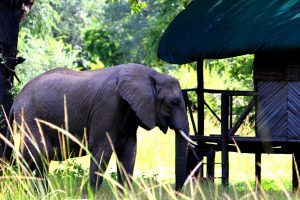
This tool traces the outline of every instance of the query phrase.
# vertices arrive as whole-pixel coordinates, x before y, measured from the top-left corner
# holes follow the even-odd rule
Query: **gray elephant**
[[[25,147],[22,154],[32,169],[45,169],[37,175],[44,176],[48,169],[42,164],[41,154],[51,160],[63,159],[61,153],[54,150],[60,148],[58,131],[46,125],[39,126],[36,119],[40,119],[65,128],[65,110],[67,110],[68,120],[67,127],[69,131],[80,140],[84,135],[86,129],[89,149],[95,159],[101,163],[99,167],[92,159],[90,165],[90,184],[95,190],[102,182],[102,178],[95,173],[100,170],[105,171],[112,154],[112,144],[120,162],[123,166],[127,174],[132,175],[135,163],[137,143],[136,132],[139,125],[148,130],[158,126],[165,134],[168,128],[176,131],[176,144],[179,152],[176,156],[176,171],[181,173],[176,173],[176,189],[180,189],[183,185],[186,168],[186,163],[188,142],[194,143],[187,135],[190,131],[184,102],[178,81],[170,76],[161,74],[150,68],[137,64],[126,64],[97,70],[80,72],[62,68],[51,70],[35,78],[28,83],[17,96],[10,112],[10,124],[14,118],[19,125],[23,118],[27,125],[27,131],[31,132],[37,144],[39,151],[31,144],[30,139],[25,138]],[[70,150],[74,156],[78,154],[80,147],[70,140]],[[11,155],[11,150],[6,147],[3,155],[7,158]],[[122,174],[118,169],[118,180],[124,185]],[[6,137],[11,138],[10,133]]]

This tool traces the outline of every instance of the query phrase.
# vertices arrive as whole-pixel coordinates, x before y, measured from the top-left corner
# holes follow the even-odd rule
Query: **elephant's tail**
[[[11,126],[12,126],[13,122],[14,115],[12,109],[9,115],[8,124],[6,133],[5,138],[1,138],[1,146],[3,149],[2,155],[2,159],[5,161],[10,161],[12,154],[12,150],[13,140],[11,130],[12,129],[8,127]]]

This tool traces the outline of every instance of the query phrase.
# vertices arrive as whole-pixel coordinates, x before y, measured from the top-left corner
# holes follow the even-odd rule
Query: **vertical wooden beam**
[[[229,123],[229,96],[225,94],[221,94],[221,149],[222,169],[222,182],[223,186],[227,187],[228,186],[229,174],[229,158],[228,143]]]
[[[201,59],[200,58],[197,62],[197,80],[198,88],[197,92],[198,106],[198,134],[200,135],[204,135],[204,84],[203,67],[203,60]]]
[[[292,181],[293,191],[296,191],[300,189],[299,186],[299,175],[300,159],[300,153],[295,152],[293,155],[292,164],[293,167],[292,172],[292,176],[293,180]]]
[[[233,97],[231,96],[229,96],[229,129],[231,129],[233,124],[233,109],[232,111],[233,107]]]
[[[197,134],[200,135],[204,135],[204,86],[203,59],[199,59],[197,62],[197,91],[198,109],[198,130]],[[200,160],[201,162],[203,159],[203,152],[197,152]],[[199,176],[202,177],[203,177],[203,168],[202,166],[199,170]]]
[[[258,192],[260,190],[261,178],[261,153],[256,153],[255,156],[255,178],[256,188]]]
[[[193,129],[193,133],[197,133],[197,130],[195,121],[193,115],[193,113],[191,105],[189,101],[188,92],[183,90],[182,93],[184,99],[186,110],[188,114],[190,117],[190,118],[192,125]],[[191,134],[191,129],[190,132]]]
[[[215,161],[215,151],[213,150],[209,150],[207,156],[207,178],[211,181],[213,182],[214,181],[214,177]]]

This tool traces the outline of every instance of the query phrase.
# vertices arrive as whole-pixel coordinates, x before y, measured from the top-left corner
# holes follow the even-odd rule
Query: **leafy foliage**
[[[84,49],[89,60],[95,60],[96,57],[107,66],[121,63],[136,62],[148,65],[154,67],[165,67],[165,63],[157,59],[156,50],[161,36],[164,30],[175,15],[183,9],[187,1],[161,0],[163,1],[144,1],[148,5],[140,12],[132,15],[130,9],[126,3],[119,1],[103,6],[103,14],[98,20],[98,25],[85,33],[84,45]],[[111,48],[109,54],[111,58],[107,59],[108,53],[107,48]],[[100,51],[97,47],[104,48]]]
[[[28,28],[34,36],[38,37],[51,36],[52,36],[53,31],[57,29],[57,24],[59,23],[60,19],[59,13],[54,9],[55,6],[60,5],[60,1],[56,0],[35,0],[35,3],[34,3],[29,15],[27,16],[23,22],[22,21],[21,27]]]
[[[139,0],[129,0],[130,4],[131,4],[130,8],[131,8],[132,13],[139,13],[141,10],[146,8],[147,7],[147,3],[145,2],[143,2]]]
[[[73,178],[78,177],[82,178],[83,176],[87,175],[87,170],[83,169],[82,165],[74,160],[75,159],[70,159],[72,160],[68,160],[63,166],[61,162],[60,164],[60,168],[56,168],[53,173],[55,175],[61,177],[71,177]]]
[[[191,0],[169,0],[149,1],[131,0],[127,2],[116,0],[68,0],[64,1],[52,0],[37,0],[29,17],[23,22],[19,39],[19,54],[27,59],[25,63],[17,67],[17,73],[22,82],[15,87],[14,94],[30,79],[47,70],[57,67],[75,68],[81,70],[100,68],[124,63],[133,62],[144,64],[152,67],[161,72],[169,74],[179,79],[182,88],[193,88],[197,86],[196,64],[176,65],[169,65],[157,58],[156,51],[160,38],[171,21]],[[249,90],[253,90],[252,73],[252,67],[253,55],[248,55],[220,60],[205,60],[205,88]],[[206,95],[206,100],[215,110],[219,110],[219,97],[211,95]],[[247,99],[234,100],[239,114],[248,101]],[[192,100],[196,104],[196,92],[190,96]]]
[[[226,85],[228,85],[226,89],[252,90],[254,89],[253,86],[253,61],[254,55],[243,55],[245,56],[241,56],[230,58],[225,59],[209,60],[206,61],[205,66],[211,70],[216,68],[219,77],[229,77],[224,81],[226,81]]]
[[[89,30],[85,33],[84,40],[85,49],[89,52],[87,56],[93,63],[97,62],[98,59],[99,61],[99,55],[101,55],[100,60],[107,65],[117,65],[118,63],[118,59],[120,55],[117,52],[119,44],[118,42],[113,40],[110,36],[110,33],[104,29],[92,29],[94,30]]]
[[[15,90],[19,90],[26,83],[33,78],[42,73],[48,70],[58,67],[65,67],[72,68],[76,67],[75,62],[77,58],[78,51],[74,50],[71,45],[65,43],[60,39],[56,39],[52,37],[48,37],[40,38],[32,34],[30,30],[26,28],[22,28],[19,34],[19,42],[18,47],[21,56],[27,59],[23,64],[17,66],[17,74],[19,78],[22,82],[17,84]]]

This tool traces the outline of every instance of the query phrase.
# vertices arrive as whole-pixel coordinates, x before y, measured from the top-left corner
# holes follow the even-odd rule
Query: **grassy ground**
[[[134,177],[140,181],[150,181],[150,185],[154,185],[154,195],[165,195],[169,197],[171,189],[174,187],[175,177],[174,164],[175,164],[174,132],[170,131],[165,135],[157,129],[150,131],[138,129],[138,148],[137,159],[134,173]],[[185,193],[189,198],[194,199],[202,195],[213,195],[216,197],[235,199],[245,198],[256,199],[253,195],[255,192],[254,179],[255,181],[254,168],[254,155],[248,154],[230,153],[230,181],[231,187],[227,190],[222,189],[220,185],[220,180],[216,178],[216,187],[210,183],[206,184],[197,185],[197,194],[191,194],[191,189],[190,185],[186,186]],[[285,199],[291,197],[292,161],[292,156],[288,155],[268,155],[264,154],[262,157],[262,185],[265,192],[264,196],[269,198],[278,197]],[[101,190],[97,195],[103,196],[108,195],[113,195],[107,181]],[[89,163],[89,156],[76,159],[83,167],[84,169],[88,169]],[[109,164],[108,173],[113,173],[117,171],[114,157]],[[221,166],[216,164],[215,177],[221,177]],[[50,172],[53,172],[58,166],[58,162],[52,162]],[[216,153],[216,162],[220,162],[220,153]],[[141,195],[146,193],[140,187],[134,186],[140,189]],[[215,193],[211,194],[212,190]],[[139,195],[139,192],[134,193]],[[166,184],[165,187],[161,185]]]
[[[259,195],[256,191],[254,184],[254,155],[234,153],[230,153],[230,184],[229,188],[222,188],[220,184],[220,180],[216,179],[215,184],[189,180],[181,193],[177,193],[173,190],[175,181],[174,162],[175,164],[174,132],[170,131],[165,135],[157,129],[150,131],[138,129],[138,148],[137,159],[134,174],[134,181],[131,188],[126,190],[123,194],[118,192],[117,185],[115,181],[116,171],[115,159],[113,158],[109,164],[108,171],[105,175],[106,180],[94,197],[88,190],[83,189],[88,181],[89,156],[74,159],[61,165],[59,162],[51,162],[47,190],[45,191],[45,182],[36,179],[31,172],[26,172],[24,177],[23,169],[18,165],[13,171],[9,166],[4,167],[6,172],[1,176],[0,187],[0,199],[76,199],[84,197],[94,199],[180,199],[185,199],[189,200],[198,199],[257,199]],[[292,157],[285,155],[262,155],[262,187],[261,197],[265,199],[289,199],[298,198],[291,192],[291,181]],[[215,176],[219,177],[221,173],[221,165],[216,165]],[[220,162],[220,154],[216,154],[216,162]]]

